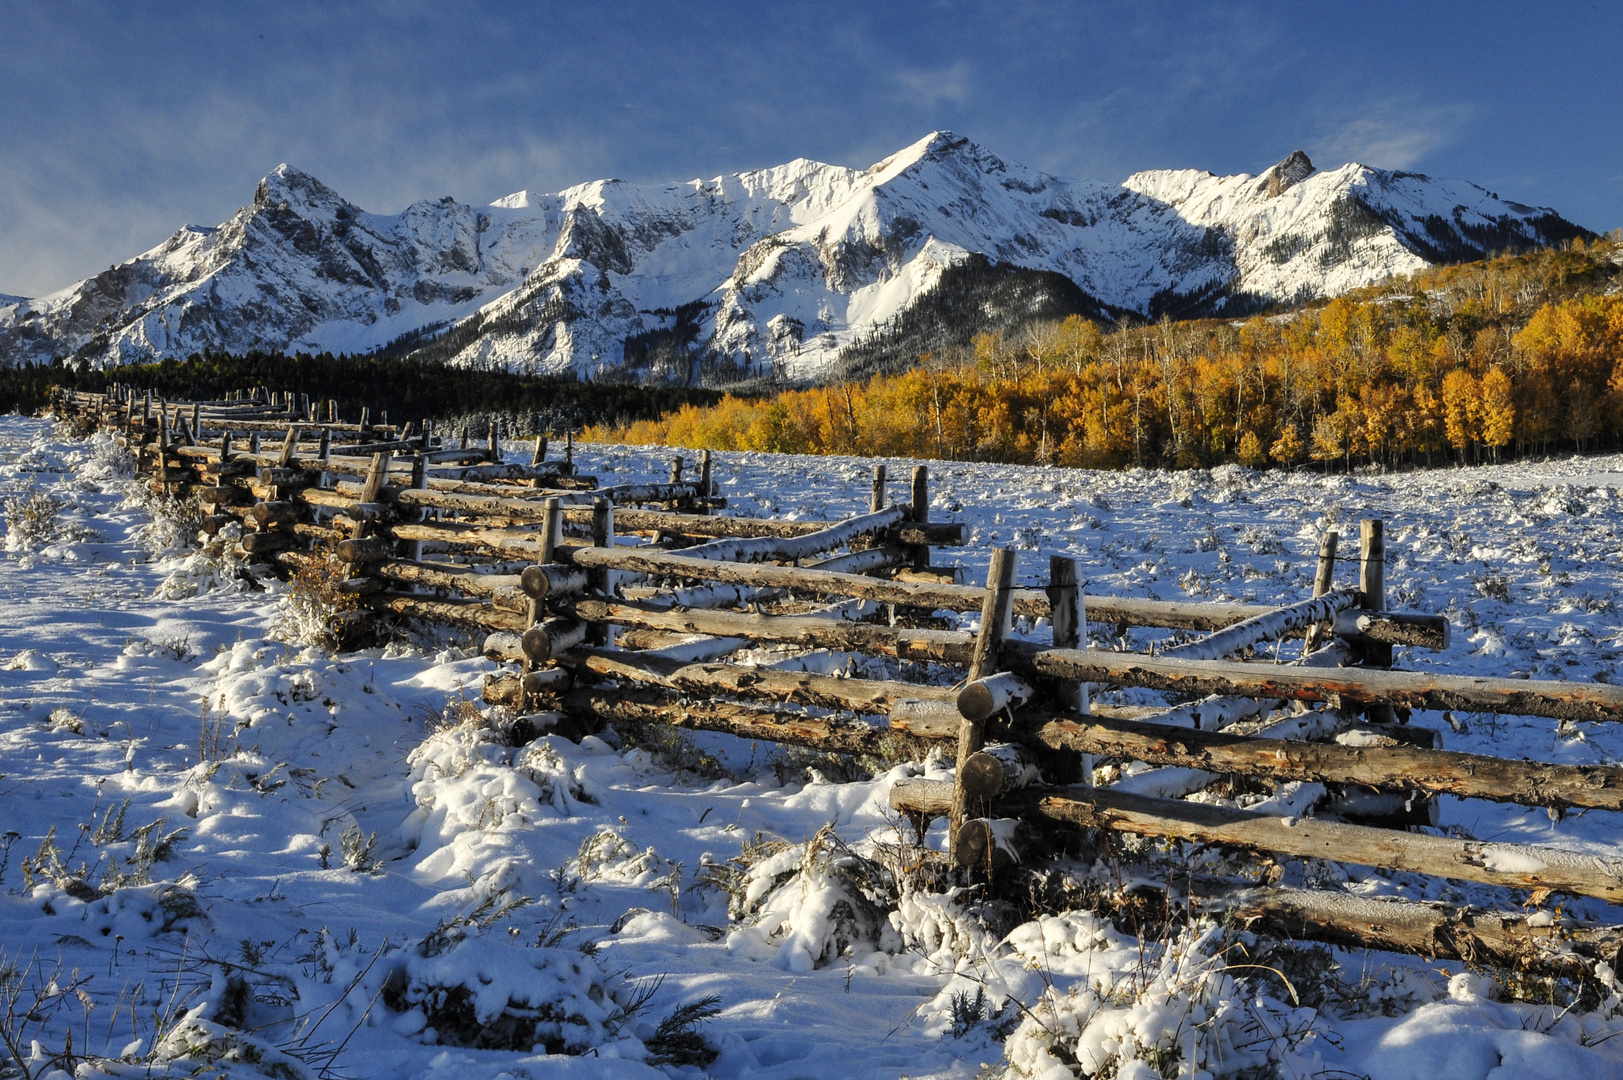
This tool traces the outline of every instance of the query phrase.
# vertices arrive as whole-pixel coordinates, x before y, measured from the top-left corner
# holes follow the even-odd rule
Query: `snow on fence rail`
[[[718,517],[707,451],[692,481],[677,457],[667,483],[603,488],[575,471],[571,438],[558,459],[540,437],[528,465],[503,462],[494,425],[484,445],[447,447],[430,426],[339,422],[334,405],[267,391],[178,406],[112,386],[106,394],[58,393],[55,410],[117,431],[154,487],[210,506],[202,530],[239,529],[243,556],[294,568],[324,550],[343,567],[336,589],[359,597],[369,612],[482,628],[490,658],[519,666],[488,678],[484,698],[519,711],[571,716],[583,729],[608,722],[663,723],[852,754],[917,756],[933,744],[956,751],[954,781],[898,781],[889,799],[923,831],[932,817],[949,819],[948,861],[982,878],[1035,854],[1029,843],[1057,825],[1124,832],[1623,901],[1623,861],[1542,846],[1486,843],[1405,830],[1435,823],[1435,794],[1547,807],[1623,809],[1623,768],[1568,766],[1441,751],[1430,731],[1405,724],[1413,709],[1454,709],[1578,720],[1623,720],[1623,688],[1591,683],[1477,678],[1390,670],[1393,644],[1446,650],[1450,628],[1441,616],[1385,612],[1383,523],[1362,522],[1357,588],[1334,588],[1335,532],[1325,536],[1312,598],[1282,607],[1083,596],[1076,562],[1053,557],[1047,590],[1015,589],[1016,552],[995,550],[986,587],[960,584],[956,570],[932,566],[931,548],[962,545],[963,526],[928,520],[928,471],[914,469],[907,502],[891,504],[880,465],[869,512],[837,523]],[[1388,901],[1374,906],[1326,891],[1205,881],[1188,883],[1188,897],[1292,935],[1474,960],[1508,956],[1546,969],[1618,953],[1623,927],[1571,932],[1533,925],[1520,915]],[[737,651],[766,644],[874,654],[964,669],[957,687],[836,676],[731,661]],[[1223,777],[1321,784],[1320,797],[1284,816],[1184,800]],[[1084,647],[1086,622],[1209,632],[1153,656]],[[1087,684],[1152,688],[1200,699],[1164,709],[1091,704]],[[1048,620],[1051,645],[1010,636],[1014,616]],[[1261,661],[1258,646],[1305,637],[1301,656],[1289,663]],[[940,612],[982,612],[977,633],[935,628]],[[1104,760],[1153,766],[1109,785],[1093,772]]]

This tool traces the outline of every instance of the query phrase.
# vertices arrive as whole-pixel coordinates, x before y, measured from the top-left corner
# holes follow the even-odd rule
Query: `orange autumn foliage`
[[[1290,465],[1313,459],[1331,467],[1438,460],[1616,443],[1623,434],[1623,296],[1598,292],[1617,244],[1604,239],[1589,246],[1429,271],[1415,278],[1287,316],[1160,324],[1105,333],[1079,316],[1008,335],[982,334],[961,354],[862,382],[788,389],[766,398],[727,397],[711,408],[686,407],[653,421],[588,429],[587,439],[714,449],[990,461],[1097,468],[1145,466]]]

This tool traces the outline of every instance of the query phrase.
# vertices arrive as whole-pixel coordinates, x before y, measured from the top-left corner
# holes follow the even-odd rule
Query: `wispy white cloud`
[[[1420,163],[1429,155],[1459,139],[1471,121],[1473,109],[1462,104],[1418,105],[1395,102],[1383,102],[1370,107],[1354,118],[1343,120],[1315,141],[1314,159],[1324,158],[1326,163],[1352,161],[1380,168],[1405,169]]]
[[[972,72],[968,63],[961,61],[945,67],[904,69],[896,72],[893,78],[901,98],[911,105],[929,108],[948,103],[960,104],[970,100],[973,92]]]

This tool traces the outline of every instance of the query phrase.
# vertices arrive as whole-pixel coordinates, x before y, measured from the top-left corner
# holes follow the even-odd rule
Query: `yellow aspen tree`
[[[1481,437],[1484,444],[1493,448],[1496,461],[1502,447],[1510,442],[1514,430],[1515,410],[1511,380],[1503,368],[1494,367],[1483,376],[1480,386]]]
[[[1289,466],[1301,458],[1304,448],[1303,441],[1293,424],[1285,424],[1280,436],[1269,449],[1269,456],[1279,464]]]
[[[1346,447],[1345,432],[1339,420],[1339,414],[1321,414],[1315,421],[1312,434],[1312,448],[1311,455],[1313,459],[1328,462],[1341,457]]]
[[[1455,368],[1444,377],[1442,388],[1442,399],[1445,434],[1451,446],[1462,454],[1474,443],[1478,441],[1479,388],[1476,380],[1465,369]]]

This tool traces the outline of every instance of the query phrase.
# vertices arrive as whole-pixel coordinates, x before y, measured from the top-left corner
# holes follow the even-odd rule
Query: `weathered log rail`
[[[857,755],[919,757],[928,746],[957,746],[955,781],[903,781],[890,790],[891,805],[915,819],[949,818],[949,853],[968,874],[1000,873],[1020,859],[1023,838],[1057,827],[1128,832],[1196,845],[1213,844],[1623,902],[1623,861],[1548,846],[1489,844],[1356,823],[1373,817],[1389,825],[1422,824],[1435,794],[1564,809],[1623,809],[1623,768],[1518,761],[1440,750],[1429,730],[1396,723],[1414,711],[1453,709],[1584,721],[1623,720],[1623,689],[1600,684],[1481,678],[1391,669],[1393,647],[1447,649],[1450,628],[1441,616],[1385,611],[1381,523],[1364,522],[1357,589],[1334,587],[1335,533],[1325,536],[1313,598],[1281,607],[1082,595],[1075,563],[1053,559],[1049,589],[1015,588],[1014,552],[997,552],[987,587],[959,583],[955,570],[931,566],[931,549],[963,544],[962,525],[928,520],[928,471],[914,469],[904,501],[890,502],[881,465],[868,511],[841,521],[787,521],[724,516],[705,453],[693,478],[677,458],[667,482],[603,487],[576,472],[571,437],[559,459],[540,438],[528,464],[503,461],[496,429],[479,445],[448,446],[430,425],[342,422],[332,404],[268,392],[177,405],[115,388],[106,394],[59,393],[54,408],[116,431],[156,489],[211,505],[206,534],[237,526],[243,556],[293,565],[322,544],[344,565],[337,589],[360,597],[368,612],[484,630],[487,655],[521,667],[490,677],[485,699],[522,710],[547,705],[590,723],[666,724]],[[1201,891],[1200,902],[1300,936],[1468,958],[1524,956],[1534,929],[1519,916],[1369,903],[1229,883]],[[1181,798],[1224,778],[1319,785],[1318,816],[1263,814]],[[922,664],[922,684],[789,669],[804,654],[869,654]],[[1149,655],[1085,647],[1088,622],[1204,633]],[[1088,686],[1150,688],[1196,701],[1167,707],[1099,705]],[[1616,956],[1623,928],[1568,934],[1577,954]],[[1052,644],[1013,634],[1013,618],[1052,620]],[[782,666],[737,663],[734,652],[767,647],[786,657]],[[1285,664],[1266,643],[1305,637],[1307,655]],[[982,615],[978,632],[938,628],[974,611]],[[1130,787],[1110,784],[1132,762],[1140,764]]]

